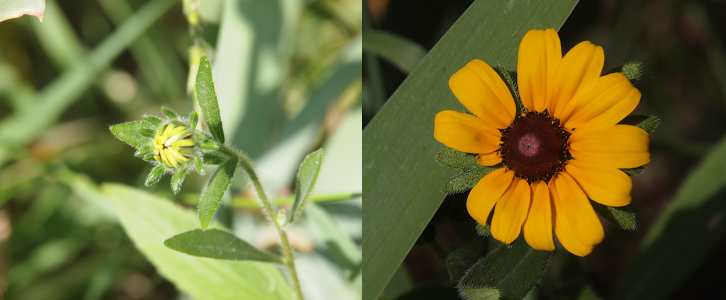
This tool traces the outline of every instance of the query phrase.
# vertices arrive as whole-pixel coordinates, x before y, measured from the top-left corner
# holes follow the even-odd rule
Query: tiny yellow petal
[[[489,153],[477,155],[476,159],[478,164],[486,166],[493,166],[498,164],[502,162],[502,158],[501,154],[497,151]]]

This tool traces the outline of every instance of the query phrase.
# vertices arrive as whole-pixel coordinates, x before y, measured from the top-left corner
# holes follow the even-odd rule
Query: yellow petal
[[[556,71],[549,89],[550,97],[551,101],[548,106],[548,110],[552,116],[560,118],[559,114],[570,101],[577,90],[588,82],[598,78],[601,74],[604,63],[604,53],[602,48],[593,44],[588,41],[584,41],[572,48],[563,58]]]
[[[486,166],[493,166],[498,164],[502,162],[502,158],[501,154],[497,151],[489,153],[477,155],[476,159],[478,164]]]
[[[599,164],[577,160],[569,160],[563,170],[576,181],[585,193],[589,199],[604,205],[615,207],[619,207],[629,205],[631,200],[632,181],[629,176],[619,169]]]
[[[505,168],[500,168],[489,173],[478,182],[470,192],[466,203],[469,214],[479,223],[483,225],[487,224],[487,220],[492,209],[510,184],[514,176],[514,172]]]
[[[171,143],[173,147],[174,146],[181,147],[190,146],[194,146],[194,141],[190,139],[185,139],[181,140],[178,140]]]
[[[494,238],[506,244],[512,243],[519,235],[528,212],[530,204],[531,194],[530,187],[526,180],[518,178],[514,178],[510,186],[497,202],[491,225],[491,233]]]
[[[548,186],[551,192],[554,216],[554,220],[553,227],[558,238],[564,247],[570,252],[578,256],[585,256],[591,253],[593,247],[601,242],[604,237],[604,232],[601,224],[586,196],[577,184],[570,176],[565,173],[558,173],[550,182]]]
[[[491,67],[481,60],[475,59],[470,62],[463,68],[455,73],[449,80],[449,85],[452,91],[459,101],[476,116],[497,128],[503,129],[509,126],[513,120],[516,110],[514,101],[508,88],[502,79]]]
[[[552,224],[552,211],[550,201],[549,189],[544,181],[537,181],[531,185],[532,195],[532,199],[527,218],[524,223],[523,228],[524,237],[527,243],[533,248],[538,250],[553,251],[555,250],[552,233],[553,229]]]
[[[470,153],[489,153],[499,149],[501,137],[500,131],[478,118],[470,115],[448,110],[437,113],[435,120],[435,128],[434,137],[440,142],[450,148],[460,151]]]
[[[553,78],[554,74],[562,59],[561,45],[557,32],[553,29],[545,30],[530,30],[523,39],[520,45],[518,55],[518,65],[517,69],[518,85],[523,104],[528,110],[542,112],[548,107],[548,98],[547,89]]]
[[[568,142],[571,155],[578,160],[596,163],[620,169],[631,168],[642,166],[650,161],[650,155],[648,151],[648,147],[649,137],[647,132],[637,127],[629,125],[612,125],[573,131]]]
[[[612,125],[616,124],[633,111],[637,106],[639,102],[641,94],[637,89],[633,87],[629,80],[621,73],[612,73],[596,79],[589,82],[575,93],[572,99],[565,107],[561,114],[560,119],[566,128],[570,129],[574,128],[579,129],[584,127]]]

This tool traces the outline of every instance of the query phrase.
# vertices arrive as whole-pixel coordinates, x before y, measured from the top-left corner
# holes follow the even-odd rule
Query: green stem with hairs
[[[230,149],[230,148],[222,144],[218,144],[219,148],[219,151],[228,156],[237,157],[238,159],[238,167],[240,167],[246,171],[252,181],[262,205],[270,220],[274,225],[280,237],[281,243],[284,253],[284,262],[287,268],[297,296],[297,299],[302,300],[304,299],[297,274],[292,253],[292,249],[289,242],[287,235],[282,226],[279,222],[274,209],[262,186],[260,181],[254,169],[251,164],[249,159],[244,153]]]

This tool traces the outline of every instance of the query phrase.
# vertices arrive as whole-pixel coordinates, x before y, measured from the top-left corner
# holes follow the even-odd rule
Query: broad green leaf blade
[[[45,9],[45,0],[0,0],[0,22],[10,19],[16,18],[20,17],[24,15],[30,15],[38,17],[41,23],[43,20],[43,16]]]
[[[437,153],[436,160],[442,164],[454,168],[468,170],[474,170],[484,167],[478,164],[476,160],[476,155],[462,152],[453,149],[447,148]]]
[[[468,270],[466,275],[461,279],[457,287],[467,299],[485,299],[492,294],[491,288],[499,290],[502,299],[521,299],[529,292],[539,279],[544,271],[551,252],[535,250],[528,246],[523,238],[519,238],[511,246],[503,245],[492,253],[480,260]]]
[[[411,73],[426,54],[426,50],[421,46],[406,38],[389,32],[371,29],[363,31],[363,51],[378,55],[391,63],[403,72],[407,74]]]
[[[202,55],[200,61],[199,68],[196,79],[196,95],[205,120],[212,135],[217,141],[223,144],[225,142],[225,138],[220,115],[219,107],[212,77],[211,67],[207,59],[206,55]]]
[[[632,125],[640,128],[648,132],[652,132],[656,128],[660,122],[660,119],[655,116],[639,115],[631,115],[624,118],[619,124],[623,124]]]
[[[102,189],[104,195],[112,201],[122,226],[135,245],[154,266],[159,273],[173,283],[181,291],[198,300],[237,299],[292,299],[292,292],[285,278],[276,266],[268,263],[241,261],[234,262],[194,257],[175,251],[164,246],[164,241],[173,235],[198,228],[198,219],[194,212],[180,207],[169,200],[157,197],[127,186],[112,184],[105,184]],[[231,274],[228,276],[220,276],[220,274]]]
[[[123,141],[136,148],[140,148],[151,144],[151,139],[147,137],[142,135],[139,131],[141,129],[146,129],[151,130],[150,124],[146,123],[142,121],[136,121],[134,122],[129,122],[111,126],[110,131],[119,139]]]
[[[629,230],[635,230],[637,227],[637,221],[634,214],[631,212],[627,206],[623,207],[614,207],[606,206],[591,200],[590,202],[597,213],[612,223],[624,229]]]
[[[281,258],[266,252],[261,251],[243,240],[240,239],[232,233],[226,231],[215,229],[201,230],[203,229],[196,229],[184,232],[174,236],[164,241],[164,245],[174,250],[194,256],[204,257],[223,260],[247,260],[278,263],[282,262]]]
[[[210,180],[207,186],[200,196],[199,207],[199,218],[202,229],[206,229],[219,205],[221,199],[227,189],[236,170],[238,159],[233,157],[222,163]]]
[[[295,221],[298,216],[302,211],[307,200],[311,194],[319,173],[322,162],[323,154],[322,149],[319,149],[306,157],[300,166],[296,181],[297,188],[296,186],[295,200],[289,213],[286,223],[290,224]]]
[[[718,145],[686,179],[670,203],[661,214],[641,245],[638,253],[611,295],[611,299],[663,299],[680,286],[701,263],[706,256],[723,237],[726,232],[726,222],[722,221],[726,206],[726,154],[726,139],[722,139]]]
[[[363,146],[364,210],[363,220],[364,275],[363,282],[364,300],[376,299],[438,208],[445,196],[439,189],[446,180],[456,174],[456,170],[439,165],[433,156],[445,147],[433,138],[435,114],[444,110],[464,111],[464,107],[458,102],[448,87],[448,81],[451,75],[475,58],[481,59],[491,65],[499,64],[510,70],[515,70],[519,43],[529,29],[560,28],[576,4],[576,0],[559,1],[555,2],[514,0],[505,2],[480,0],[474,2],[416,68],[369,123],[363,133]]]

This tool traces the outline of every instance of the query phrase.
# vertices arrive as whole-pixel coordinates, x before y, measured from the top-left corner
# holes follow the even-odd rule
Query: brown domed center
[[[550,117],[548,113],[528,112],[515,118],[511,125],[502,132],[502,145],[501,150],[504,164],[510,169],[514,171],[516,176],[525,179],[530,183],[541,180],[547,181],[555,174],[561,170],[569,155],[567,148],[567,140],[570,134],[561,127],[558,119]]]

